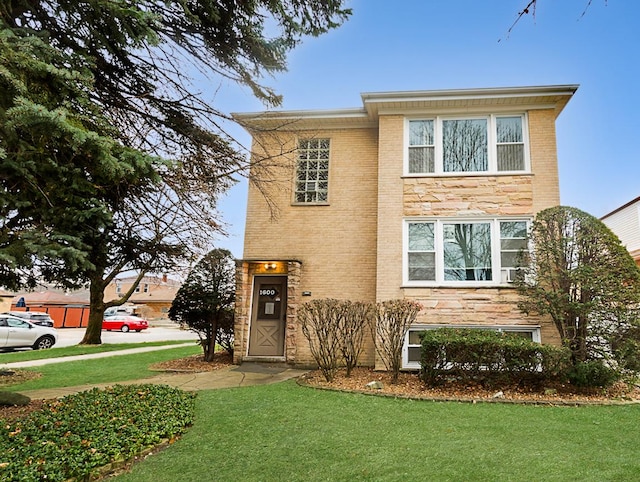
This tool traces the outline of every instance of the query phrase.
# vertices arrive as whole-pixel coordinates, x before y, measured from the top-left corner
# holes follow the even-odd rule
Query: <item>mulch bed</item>
[[[570,385],[552,384],[537,388],[502,386],[486,388],[479,384],[465,384],[457,382],[450,382],[438,387],[426,387],[415,373],[400,373],[398,382],[394,384],[388,372],[375,371],[369,368],[358,368],[353,370],[350,377],[346,377],[346,371],[340,369],[332,382],[327,382],[320,371],[312,371],[299,380],[302,384],[315,387],[406,398],[474,402],[505,402],[529,404],[554,404],[561,405],[640,403],[640,387],[619,383],[606,390],[602,389],[578,390]],[[367,388],[368,383],[376,381],[382,383],[382,388]]]

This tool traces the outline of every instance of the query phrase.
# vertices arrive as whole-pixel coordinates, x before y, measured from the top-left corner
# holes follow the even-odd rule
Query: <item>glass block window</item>
[[[330,139],[301,139],[298,144],[297,157],[295,191],[295,203],[324,203],[328,202],[328,184],[330,143]]]

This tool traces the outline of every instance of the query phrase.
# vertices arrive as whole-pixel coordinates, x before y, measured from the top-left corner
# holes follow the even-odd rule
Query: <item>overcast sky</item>
[[[640,195],[640,158],[636,144],[640,122],[639,62],[640,58],[640,0],[591,0],[539,0],[535,16],[526,15],[508,32],[527,0],[349,0],[353,15],[342,27],[318,38],[307,39],[289,56],[288,71],[263,81],[285,96],[281,109],[325,109],[361,107],[360,93],[367,92],[576,84],[580,87],[557,121],[557,137],[562,204],[577,207],[599,217]],[[221,239],[217,246],[230,249],[235,257],[242,257],[243,237],[246,208],[246,182],[241,182],[222,200],[220,207],[230,235],[228,239]],[[219,109],[228,112],[254,112],[266,109],[248,90],[225,84],[210,87],[207,94],[216,93],[213,101]],[[241,130],[232,128],[232,134],[248,145],[250,137]]]

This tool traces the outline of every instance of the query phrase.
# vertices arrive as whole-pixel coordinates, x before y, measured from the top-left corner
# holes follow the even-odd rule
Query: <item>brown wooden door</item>
[[[284,356],[284,343],[286,312],[286,301],[287,277],[255,277],[254,286],[251,327],[249,343],[249,356]]]

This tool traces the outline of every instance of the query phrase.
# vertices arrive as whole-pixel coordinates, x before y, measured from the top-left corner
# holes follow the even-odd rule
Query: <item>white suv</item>
[[[33,348],[34,350],[51,348],[57,342],[58,336],[56,329],[53,328],[36,325],[26,320],[7,314],[0,314],[0,349],[27,347]]]
[[[54,326],[54,322],[48,313],[44,312],[24,311],[11,311],[11,312],[4,313],[19,318],[25,319],[37,325],[52,327]]]

